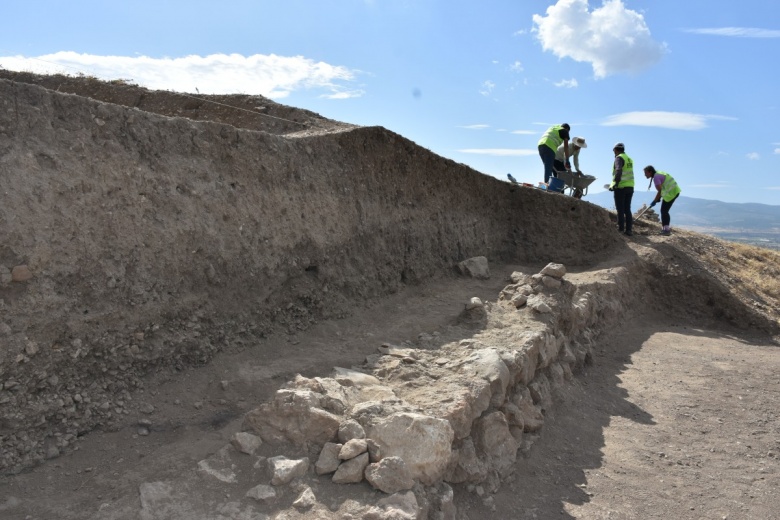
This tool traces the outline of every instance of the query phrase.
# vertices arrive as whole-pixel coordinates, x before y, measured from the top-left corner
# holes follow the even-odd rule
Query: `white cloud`
[[[472,125],[468,125],[458,126],[458,128],[471,129],[476,130],[480,130],[484,129],[489,128],[489,125],[485,124],[474,124]]]
[[[725,116],[709,115],[679,112],[653,111],[636,111],[608,116],[601,126],[637,126],[656,127],[683,130],[699,130],[707,127],[707,121],[711,119],[728,120],[734,120],[735,118]]]
[[[495,83],[489,80],[485,80],[487,81],[483,82],[482,87],[480,90],[480,94],[484,96],[489,96],[492,92],[495,87]]]
[[[746,158],[750,160],[758,160],[760,159],[760,155],[756,152],[753,152],[746,154]]]
[[[772,186],[774,187],[768,187],[762,189],[773,190],[780,190],[780,186]]]
[[[546,9],[546,16],[533,15],[534,28],[543,50],[551,52],[559,58],[570,58],[576,61],[590,63],[597,79],[618,73],[636,73],[657,63],[666,52],[666,45],[653,39],[642,15],[626,8],[621,0],[605,0],[602,6],[589,12],[588,0],[560,0]]]
[[[578,87],[578,83],[576,79],[572,79],[570,80],[562,80],[556,83],[554,83],[554,86],[558,87],[569,88],[574,88]]]
[[[365,91],[361,89],[356,90],[346,90],[329,94],[325,94],[318,96],[325,99],[347,99],[361,97],[365,95]]]
[[[722,184],[718,183],[720,184],[696,184],[689,186],[692,188],[729,188],[732,186],[728,184]]]
[[[538,154],[538,150],[524,149],[461,149],[456,151],[461,153],[485,155],[498,156],[526,156]]]
[[[780,154],[780,148],[775,148],[774,150],[774,154]]]
[[[511,131],[512,134],[523,135],[534,135],[538,133],[537,131],[525,130],[515,130]]]
[[[734,37],[757,38],[780,38],[780,30],[771,30],[755,28],[731,27],[725,27],[721,28],[708,28],[686,29],[685,32],[697,34]]]
[[[525,69],[520,61],[516,61],[510,65],[509,69],[514,72],[521,72]]]
[[[125,79],[147,88],[191,93],[198,91],[203,94],[223,94],[240,93],[253,95],[257,94],[272,98],[285,98],[293,91],[306,89],[325,90],[324,98],[341,99],[363,95],[363,90],[349,90],[343,86],[354,80],[358,72],[342,66],[336,66],[298,56],[288,57],[256,54],[251,56],[218,54],[203,56],[192,55],[179,58],[152,58],[145,56],[134,57],[89,55],[72,52],[59,52],[34,58],[18,57],[0,57],[0,65],[6,69],[39,73],[85,74],[103,79]]]

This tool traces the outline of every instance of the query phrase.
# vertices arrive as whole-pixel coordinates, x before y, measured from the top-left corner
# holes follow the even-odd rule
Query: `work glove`
[[[657,204],[657,201],[654,201],[650,203],[649,207],[652,208]]]
[[[609,189],[610,192],[613,192],[614,190],[614,186],[610,186]]]

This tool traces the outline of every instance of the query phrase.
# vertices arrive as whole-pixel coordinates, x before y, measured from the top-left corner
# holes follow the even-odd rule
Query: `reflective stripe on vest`
[[[634,187],[633,161],[627,154],[622,153],[617,156],[620,157],[624,160],[624,165],[622,169],[622,173],[620,182],[617,186],[617,188]],[[613,163],[613,185],[615,178],[615,169]]]
[[[663,183],[661,186],[661,195],[664,201],[669,202],[682,192],[681,190],[673,177],[669,174],[665,172],[660,171],[656,174],[662,174],[665,178]]]
[[[539,141],[537,145],[545,145],[552,149],[553,151],[557,151],[558,146],[562,144],[564,140],[560,137],[559,133],[564,127],[560,125],[556,125],[548,129]]]

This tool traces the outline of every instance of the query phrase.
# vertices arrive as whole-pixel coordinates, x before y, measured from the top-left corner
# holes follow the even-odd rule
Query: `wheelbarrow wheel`
[[[583,195],[583,191],[579,188],[575,188],[572,196],[577,199],[581,199]]]

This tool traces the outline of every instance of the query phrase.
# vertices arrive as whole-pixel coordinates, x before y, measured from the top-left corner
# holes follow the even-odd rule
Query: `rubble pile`
[[[641,215],[641,219],[646,220],[644,221],[659,223],[661,218],[654,208],[648,208],[647,204],[643,204],[636,213],[632,216],[636,219]]]

